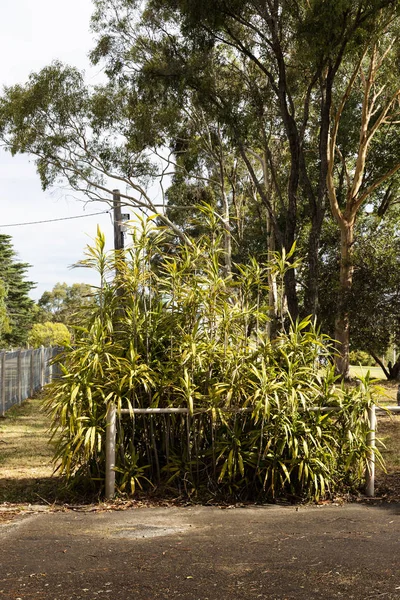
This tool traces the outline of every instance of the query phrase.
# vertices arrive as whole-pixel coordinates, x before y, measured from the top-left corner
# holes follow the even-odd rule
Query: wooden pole
[[[106,419],[106,462],[105,485],[105,498],[108,500],[113,498],[115,494],[115,459],[116,451],[115,453],[116,439],[116,408],[114,403],[111,403],[108,408]]]
[[[122,229],[122,217],[120,195],[120,191],[116,188],[113,192],[113,208],[114,230],[114,250],[120,250],[124,248],[124,237]]]
[[[108,408],[106,418],[106,462],[105,485],[105,497],[107,500],[112,499],[115,494],[115,467],[116,425],[116,408],[114,403],[111,403]],[[123,293],[119,279],[118,259],[117,252],[124,249],[124,235],[122,229],[122,219],[120,191],[116,188],[113,192],[113,209],[114,231],[114,245],[116,264],[115,270],[117,287],[117,295],[122,297]],[[123,314],[123,309],[120,305],[117,309],[114,319],[114,331],[118,330],[118,322]]]
[[[370,427],[367,437],[367,444],[369,447],[369,454],[367,462],[366,475],[366,497],[374,497],[375,493],[375,441],[376,419],[376,415],[375,406],[373,405],[368,409],[369,429]]]
[[[5,387],[6,380],[5,376],[6,362],[6,353],[2,351],[1,356],[1,382],[0,386],[1,396],[1,416],[4,417],[6,408],[5,403],[5,399],[6,385]]]

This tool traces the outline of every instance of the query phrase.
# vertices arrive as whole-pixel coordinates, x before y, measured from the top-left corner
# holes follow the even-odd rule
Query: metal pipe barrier
[[[117,413],[116,406],[113,404],[109,406],[107,414],[106,443],[106,464],[105,493],[106,499],[112,499],[115,494],[116,424]],[[374,497],[375,493],[375,441],[376,419],[377,414],[383,415],[391,413],[395,414],[400,412],[400,406],[393,406],[382,408],[378,408],[373,405],[368,411],[368,416],[370,427],[367,437],[367,443],[369,447],[369,453],[367,461],[366,474],[366,484],[365,488],[367,497]],[[133,408],[131,409],[121,409],[118,414],[128,414],[132,416],[136,414],[146,414],[150,415],[165,414],[185,414],[189,416],[190,412],[188,408]],[[310,407],[309,411],[326,413],[339,411],[341,407]],[[222,412],[231,413],[244,413],[253,411],[254,409],[250,407],[235,409],[217,409]],[[209,408],[200,409],[194,410],[193,415],[209,412]]]

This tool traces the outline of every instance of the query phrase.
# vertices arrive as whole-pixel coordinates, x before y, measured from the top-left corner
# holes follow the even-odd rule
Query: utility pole
[[[106,453],[105,496],[106,500],[112,499],[115,493],[115,467],[116,453],[115,449],[116,427],[116,406],[113,401],[108,404],[106,419]],[[113,211],[114,233],[115,267],[117,290],[117,296],[123,296],[123,291],[120,285],[119,278],[118,259],[117,252],[124,249],[124,236],[121,224],[122,219],[120,197],[120,191],[116,188],[113,192]],[[114,328],[123,314],[123,309],[118,306],[114,319]]]
[[[111,500],[115,493],[115,472],[116,452],[115,448],[116,430],[116,406],[114,402],[110,402],[108,406],[106,420],[106,464],[105,487],[105,496],[107,500]],[[121,207],[120,191],[116,188],[113,192],[113,209],[114,231],[114,249],[116,253],[124,248],[124,232],[123,221],[129,220],[129,214],[122,214]],[[116,255],[116,272],[117,296],[123,297],[123,290],[119,276],[118,260],[121,258]],[[123,309],[121,306],[116,309],[114,325],[116,334],[118,322],[123,315]]]
[[[122,226],[122,217],[120,195],[120,191],[116,188],[113,192],[113,206],[114,228],[114,248],[116,251],[124,248],[124,236]]]

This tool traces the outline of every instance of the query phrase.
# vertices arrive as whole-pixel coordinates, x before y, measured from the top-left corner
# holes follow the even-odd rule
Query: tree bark
[[[341,239],[340,285],[339,288],[338,311],[335,323],[336,356],[335,361],[336,371],[345,379],[349,379],[349,360],[350,328],[349,315],[347,307],[347,299],[352,286],[354,268],[352,257],[353,252],[352,248],[354,240],[354,220],[344,220],[340,223]]]
[[[308,240],[308,247],[307,264],[308,268],[306,288],[304,303],[304,309],[306,314],[309,315],[317,316],[318,312],[318,293],[319,271],[319,254],[321,231],[325,210],[319,208],[312,220],[311,229]]]
[[[392,377],[391,374],[391,367],[388,371],[388,368],[387,370],[384,364],[381,360],[373,351],[369,350],[370,355],[381,368],[385,375],[388,380],[392,379],[391,378],[395,379],[397,377]]]

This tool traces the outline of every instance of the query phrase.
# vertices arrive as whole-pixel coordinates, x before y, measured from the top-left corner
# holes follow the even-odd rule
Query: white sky
[[[95,275],[85,269],[70,270],[69,266],[83,257],[83,250],[95,235],[98,223],[106,234],[110,247],[113,242],[112,226],[109,214],[55,223],[7,228],[1,225],[67,217],[102,211],[107,208],[103,203],[85,205],[74,197],[74,193],[63,190],[43,192],[32,159],[26,156],[12,157],[0,150],[0,233],[12,235],[14,248],[21,260],[32,265],[28,277],[37,283],[37,288],[30,293],[35,300],[46,290],[50,290],[58,281],[70,284],[77,282],[97,283]],[[31,72],[39,70],[56,59],[85,70],[89,84],[99,70],[90,68],[87,56],[93,45],[89,24],[92,8],[91,0],[14,0],[10,2],[3,1],[0,25],[0,86],[25,82]]]

